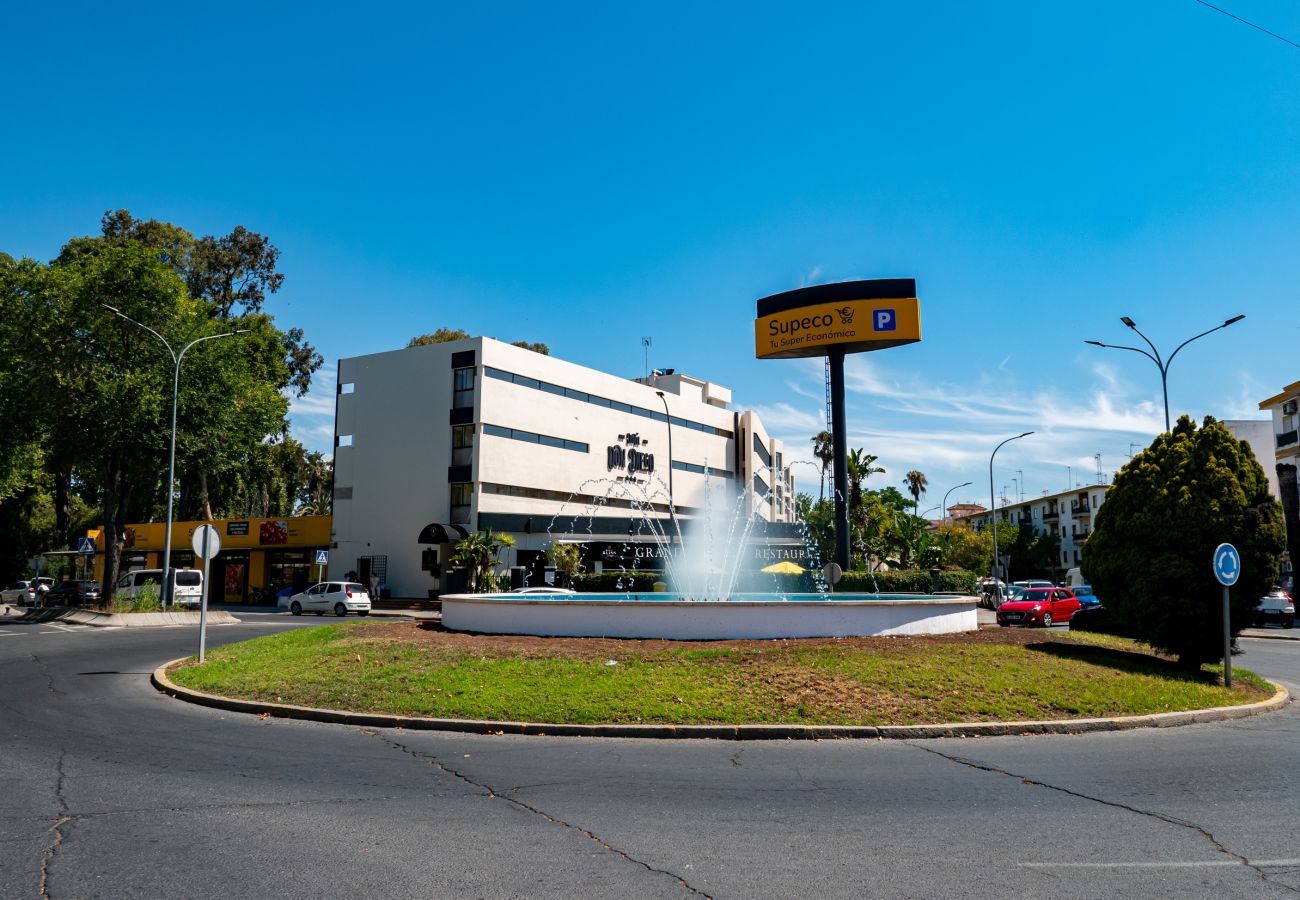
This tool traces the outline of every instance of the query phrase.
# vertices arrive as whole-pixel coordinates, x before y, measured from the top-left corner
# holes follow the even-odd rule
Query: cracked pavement
[[[156,693],[145,675],[154,664],[195,650],[196,635],[180,628],[5,636],[0,645],[0,898],[279,896],[454,897],[937,897],[1153,897],[1295,897],[1300,891],[1300,709],[1224,724],[1072,736],[919,741],[726,742],[490,736],[347,727],[238,715],[183,704]],[[1300,685],[1300,645],[1245,640],[1247,654],[1237,663]],[[248,624],[210,630],[212,645],[284,629],[284,623],[250,615]]]

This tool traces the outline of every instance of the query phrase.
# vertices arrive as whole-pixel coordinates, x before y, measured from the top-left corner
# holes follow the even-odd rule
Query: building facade
[[[1059,563],[1056,567],[1064,571],[1079,565],[1081,561],[1083,544],[1092,531],[1096,513],[1104,501],[1109,485],[1080,486],[1075,489],[1008,504],[993,511],[983,510],[958,517],[956,521],[966,523],[977,531],[990,526],[996,514],[998,523],[1032,526],[1035,535],[1054,535],[1060,540]]]
[[[1282,581],[1286,587],[1292,584],[1292,561],[1300,558],[1300,487],[1297,483],[1297,467],[1300,463],[1300,381],[1287,386],[1279,393],[1259,403],[1260,410],[1270,414],[1273,437],[1273,467],[1276,478],[1276,497],[1282,503],[1287,537],[1287,554],[1283,561]],[[1260,459],[1266,470],[1270,468],[1264,458]]]
[[[731,409],[731,391],[717,384],[671,371],[632,381],[488,338],[473,338],[339,360],[335,434],[335,476],[331,571],[377,572],[394,597],[425,598],[448,588],[449,557],[456,541],[470,532],[488,529],[508,534],[516,541],[501,562],[535,571],[552,541],[581,542],[586,570],[655,567],[656,532],[675,535],[672,514],[687,522],[715,511],[763,522],[762,534],[772,540],[792,541],[795,485],[781,442],[768,435],[756,413]]]

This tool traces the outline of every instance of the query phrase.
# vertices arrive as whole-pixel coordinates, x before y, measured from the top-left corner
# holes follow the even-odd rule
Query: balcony
[[[1053,510],[1045,511],[1043,514],[1043,520],[1055,520],[1059,519],[1059,511],[1054,509]]]
[[[1276,439],[1277,447],[1280,448],[1297,443],[1298,438],[1298,434],[1297,430],[1290,430],[1276,435]]]
[[[1085,516],[1089,514],[1090,510],[1090,505],[1086,502],[1076,502],[1071,504],[1071,511],[1073,516]]]

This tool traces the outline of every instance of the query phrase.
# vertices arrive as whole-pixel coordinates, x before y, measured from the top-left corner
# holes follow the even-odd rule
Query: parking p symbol
[[[896,312],[892,309],[879,309],[874,311],[873,316],[873,321],[874,331],[892,331],[896,330]]]

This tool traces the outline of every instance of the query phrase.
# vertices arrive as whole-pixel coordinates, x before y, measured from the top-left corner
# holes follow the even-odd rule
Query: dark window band
[[[490,435],[584,453],[589,452],[589,445],[582,442],[539,434],[523,430],[488,424],[484,424],[484,434]]]

